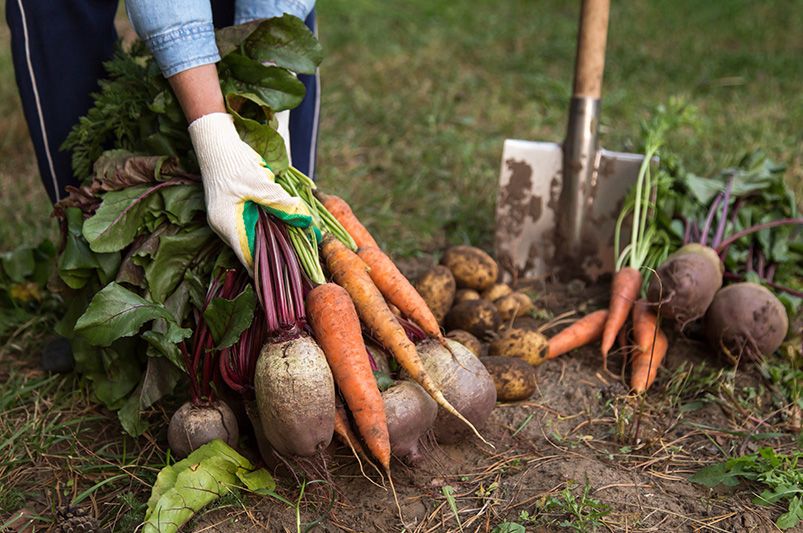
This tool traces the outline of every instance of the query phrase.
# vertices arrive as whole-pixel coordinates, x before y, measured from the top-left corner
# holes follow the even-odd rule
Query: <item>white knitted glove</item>
[[[212,113],[197,119],[189,125],[189,132],[199,165],[204,187],[208,221],[213,230],[227,243],[251,273],[253,264],[253,240],[256,209],[245,209],[249,201],[269,208],[270,212],[289,224],[307,228],[312,222],[312,218],[306,206],[300,198],[290,196],[282,187],[275,183],[273,174],[259,154],[241,140],[230,115],[226,113]]]
[[[286,110],[275,114],[278,124],[277,131],[284,140],[289,165],[292,165],[291,147],[289,129],[289,123],[290,111]]]

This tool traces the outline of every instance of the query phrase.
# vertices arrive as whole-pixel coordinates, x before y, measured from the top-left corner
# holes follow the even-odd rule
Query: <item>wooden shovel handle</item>
[[[601,95],[601,88],[604,69],[607,34],[610,4],[610,0],[583,0],[581,11],[578,39],[573,96],[599,99]]]

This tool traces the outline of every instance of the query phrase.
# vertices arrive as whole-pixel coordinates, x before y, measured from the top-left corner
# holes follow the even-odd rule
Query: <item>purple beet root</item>
[[[183,458],[199,447],[213,440],[218,439],[222,440],[230,446],[236,446],[239,435],[239,431],[236,417],[230,408],[222,400],[205,405],[195,405],[190,402],[183,404],[174,414],[171,418],[168,429],[168,443],[175,455]]]
[[[410,465],[414,465],[423,457],[420,448],[421,440],[432,427],[438,412],[438,407],[436,403],[421,386],[411,381],[404,380],[397,383],[382,393],[387,421],[392,454]]]
[[[730,285],[718,291],[705,316],[705,333],[709,342],[730,360],[734,362],[745,356],[752,359],[758,359],[771,354],[779,348],[787,333],[789,324],[785,308],[772,292],[760,285],[745,282]]]
[[[657,275],[653,275],[648,290],[648,300],[653,303],[662,302],[661,315],[674,321],[677,327],[682,330],[688,324],[702,317],[706,312],[723,282],[723,266],[715,250],[703,245],[693,243],[684,246],[667,258],[657,270]]]

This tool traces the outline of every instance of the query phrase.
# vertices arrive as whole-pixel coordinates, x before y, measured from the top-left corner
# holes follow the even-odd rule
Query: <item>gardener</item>
[[[288,13],[305,20],[311,29],[315,30],[314,0],[239,0],[235,1],[195,0],[128,0],[125,5],[134,28],[150,49],[185,113],[204,184],[209,224],[246,264],[250,253],[243,245],[242,205],[247,199],[269,206],[280,216],[285,213],[299,225],[309,224],[311,219],[301,212],[302,203],[273,182],[271,172],[263,167],[259,155],[240,139],[226,110],[215,65],[220,60],[213,28]],[[65,197],[67,185],[77,186],[83,177],[72,175],[69,154],[59,150],[69,131],[91,105],[91,96],[104,72],[102,63],[112,56],[117,38],[113,22],[119,0],[7,0],[6,5],[16,77],[43,184],[54,203]],[[294,166],[311,177],[314,173],[319,103],[317,76],[299,76],[307,88],[307,98],[292,112],[279,113],[280,131],[287,141]]]
[[[314,0],[173,0],[127,0],[126,5],[133,26],[152,52],[163,74],[168,80],[185,114],[204,185],[209,224],[247,266],[251,262],[242,217],[243,205],[247,199],[269,206],[276,215],[303,227],[311,222],[299,199],[291,197],[273,181],[273,174],[263,166],[262,158],[241,140],[225,107],[215,64],[220,59],[213,28],[289,13],[302,19],[315,32]],[[104,75],[103,63],[112,56],[118,38],[113,24],[119,0],[7,0],[6,5],[16,77],[43,184],[54,203],[66,197],[66,186],[77,186],[84,176],[73,176],[69,155],[59,149],[71,129],[92,105],[91,92],[98,89],[98,79]],[[280,131],[286,140],[294,166],[311,177],[315,170],[319,99],[317,76],[298,76],[305,84],[307,95],[301,105],[289,113],[279,113]],[[43,355],[43,366],[48,370],[68,371],[72,366],[68,343],[62,341],[49,344]]]

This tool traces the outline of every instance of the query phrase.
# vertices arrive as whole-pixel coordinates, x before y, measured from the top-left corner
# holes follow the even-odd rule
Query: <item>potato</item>
[[[534,393],[536,386],[536,370],[522,359],[499,356],[487,356],[480,359],[492,377],[497,391],[497,401],[506,402],[512,402],[526,400]]]
[[[415,284],[415,287],[426,303],[440,324],[444,318],[451,307],[453,303],[456,290],[456,282],[450,270],[446,266],[439,265],[432,268],[423,274]]]
[[[488,254],[478,248],[469,246],[454,246],[446,251],[442,263],[451,270],[459,287],[464,288],[469,288],[481,291],[488,288],[496,282],[498,275],[498,265]]]
[[[446,337],[460,343],[472,352],[475,356],[479,357],[482,349],[481,342],[472,334],[463,330],[458,329],[447,332]]]
[[[461,329],[470,333],[479,338],[485,337],[489,332],[493,332],[499,327],[500,321],[496,308],[493,304],[484,300],[469,300],[461,303],[453,307],[446,316],[445,321],[448,330],[457,329]]]
[[[455,305],[464,301],[477,300],[481,299],[481,295],[476,291],[472,289],[458,289],[455,294],[453,305]]]
[[[498,299],[494,302],[500,317],[503,322],[508,322],[531,311],[534,307],[532,300],[525,294],[519,292],[515,292]]]
[[[545,359],[548,353],[548,339],[541,334],[535,331],[524,329],[512,328],[508,328],[503,331],[499,337],[492,342],[489,347],[489,355],[500,355],[510,357],[517,357],[534,366],[541,364]]]
[[[510,286],[504,283],[496,283],[482,292],[482,298],[493,302],[512,293],[513,291]]]

